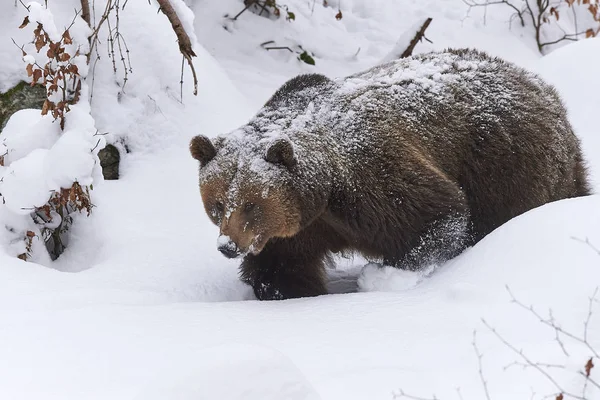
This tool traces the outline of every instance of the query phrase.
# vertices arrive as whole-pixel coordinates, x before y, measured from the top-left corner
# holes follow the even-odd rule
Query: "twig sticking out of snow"
[[[600,32],[600,2],[596,0],[576,0],[566,0],[562,2],[552,2],[548,0],[524,0],[513,4],[511,0],[462,0],[468,6],[467,17],[472,7],[484,7],[484,24],[486,23],[487,7],[493,5],[506,5],[516,12],[509,18],[509,25],[515,17],[519,17],[521,26],[525,27],[525,19],[529,19],[534,31],[535,39],[540,53],[545,54],[546,47],[565,41],[576,41],[582,38],[596,37]],[[566,7],[572,8],[574,28],[571,33],[566,31],[559,24],[560,14]],[[578,30],[578,14],[574,9],[581,6],[584,13],[588,13],[592,20],[591,25],[587,25],[587,29]],[[549,32],[554,41],[546,39]],[[553,33],[545,30],[557,28]]]
[[[561,400],[566,396],[578,400],[589,400],[585,397],[585,393],[581,396],[565,390],[551,374],[543,368],[553,367],[566,369],[566,366],[551,365],[535,362],[528,357],[526,355],[522,349],[518,349],[504,338],[496,329],[489,325],[483,318],[482,321],[487,328],[508,348],[520,357],[525,362],[510,365],[519,365],[525,368],[532,368],[536,370],[555,386],[557,392],[550,396]],[[590,380],[592,379],[586,376],[586,380]]]
[[[397,393],[393,393],[393,399],[399,399],[403,398],[411,400],[439,400],[435,395],[431,398],[418,397],[416,396],[410,395],[406,393],[402,390],[401,390]]]
[[[413,39],[411,41],[409,45],[405,50],[400,56],[400,58],[404,58],[409,57],[412,53],[417,43],[423,38],[424,38],[425,31],[428,27],[432,21],[432,18],[427,18],[415,35]]]
[[[513,303],[533,314],[541,323],[550,327],[555,330],[556,339],[564,353],[568,356],[564,344],[561,340],[560,335],[563,335],[586,346],[588,349],[595,357],[600,359],[600,355],[591,345],[588,340],[589,323],[593,313],[593,304],[598,294],[599,288],[596,288],[589,300],[588,312],[584,326],[583,336],[581,337],[571,333],[558,326],[550,309],[549,318],[543,318],[538,312],[534,310],[533,306],[527,306],[518,300],[516,298],[508,286],[506,288],[511,298]]]
[[[555,338],[561,349],[566,356],[569,356],[562,337],[568,338],[585,346],[590,351],[593,356],[589,358],[582,371],[578,371],[578,375],[582,376],[585,380],[581,395],[575,394],[564,389],[552,375],[547,370],[552,368],[567,369],[565,365],[551,364],[535,362],[525,355],[523,349],[518,349],[510,343],[483,319],[482,320],[485,326],[508,348],[521,358],[524,362],[515,362],[505,367],[505,369],[515,365],[536,370],[555,386],[557,392],[551,396],[558,400],[562,400],[566,397],[581,400],[587,400],[586,394],[588,386],[591,385],[600,389],[600,384],[591,377],[591,371],[594,367],[593,358],[600,359],[598,351],[592,346],[588,340],[589,323],[593,314],[593,307],[600,288],[596,288],[589,300],[588,311],[584,326],[583,336],[579,336],[568,331],[557,325],[550,309],[549,318],[544,318],[531,306],[527,306],[517,299],[507,285],[506,288],[511,297],[513,303],[533,314],[541,323],[554,329],[555,333]]]
[[[481,381],[485,392],[486,400],[491,400],[488,388],[487,382],[485,379],[483,371],[483,363],[482,365],[483,354],[481,353],[477,344],[477,339],[476,335],[477,333],[475,330],[473,333],[473,340],[472,344],[478,359],[478,370],[480,378]]]
[[[596,254],[600,256],[600,249],[599,249],[592,244],[589,240],[589,238],[587,238],[584,240],[574,237],[571,238],[573,239],[584,244],[585,244],[593,250]]]
[[[564,341],[568,338],[585,346],[592,355],[585,363],[582,369],[575,373],[584,379],[581,394],[577,394],[572,391],[568,391],[550,371],[558,369],[568,371],[568,365],[537,362],[528,357],[524,351],[511,343],[484,319],[482,319],[483,324],[487,327],[500,342],[518,356],[520,360],[511,363],[504,367],[505,370],[514,366],[536,370],[550,382],[556,390],[553,394],[543,397],[545,399],[564,400],[568,399],[583,400],[591,400],[587,389],[591,386],[600,390],[600,383],[591,376],[592,370],[597,366],[593,363],[599,359],[599,353],[588,340],[589,323],[593,314],[593,305],[598,302],[598,296],[600,292],[600,288],[596,288],[589,300],[587,316],[584,322],[583,336],[579,336],[568,331],[557,325],[551,311],[548,318],[544,318],[531,306],[527,306],[520,302],[507,287],[513,303],[533,314],[541,323],[555,330],[556,340],[564,354],[569,357]],[[472,344],[478,359],[478,368],[479,376],[484,388],[486,400],[492,400],[484,374],[482,362],[483,356],[477,344],[476,330],[473,334]],[[435,395],[431,398],[420,397],[408,394],[402,390],[393,393],[393,399],[426,400],[439,400]],[[462,400],[462,395],[457,388],[458,396]],[[536,395],[533,391],[531,399]]]
[[[197,95],[198,80],[192,60],[196,55],[193,50],[191,41],[174,9],[168,0],[157,0],[161,11],[166,15],[170,22],[177,37],[180,51],[183,57],[188,63],[191,69],[194,81],[194,95]]]
[[[424,35],[426,30],[432,21],[432,18],[427,18],[421,25],[416,24],[400,36],[393,48],[383,59],[381,62],[386,62],[401,58],[405,58],[410,56],[419,41],[424,38],[427,40]],[[412,33],[416,30],[416,33]]]

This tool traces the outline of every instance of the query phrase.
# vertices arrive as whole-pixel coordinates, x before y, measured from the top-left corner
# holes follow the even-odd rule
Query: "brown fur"
[[[228,218],[223,218],[223,212],[216,203],[225,204],[228,186],[223,181],[215,180],[203,186],[201,194],[206,211],[214,223],[220,227],[220,234],[228,236],[237,246],[239,252],[260,252],[270,238],[277,237],[283,238],[295,235],[300,229],[300,218],[298,208],[294,199],[288,197],[282,192],[273,192],[266,198],[260,195],[262,189],[255,187],[246,187],[242,196],[246,200],[236,208],[232,208]]]
[[[423,64],[442,56],[450,64],[449,81],[435,94],[417,81],[403,80],[386,86],[383,79],[408,66],[408,60],[389,63],[350,77],[374,85],[359,85],[351,91],[341,89],[345,81],[332,81],[320,75],[302,75],[284,84],[251,122],[230,136],[212,142],[203,136],[196,136],[189,145],[193,156],[201,162],[201,192],[206,211],[229,239],[236,253],[246,254],[241,265],[241,278],[252,286],[258,299],[279,299],[326,294],[324,266],[333,252],[355,251],[389,265],[412,270],[450,259],[510,219],[547,202],[590,194],[579,143],[568,121],[565,110],[555,90],[534,75],[501,60],[470,49],[412,57]],[[273,120],[283,125],[288,136],[268,141]],[[304,119],[309,106],[315,116],[303,125],[298,125],[297,118]],[[465,67],[462,61],[478,63],[476,68]]]

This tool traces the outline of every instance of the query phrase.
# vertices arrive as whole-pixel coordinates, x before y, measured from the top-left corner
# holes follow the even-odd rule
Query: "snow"
[[[48,35],[50,40],[54,42],[58,42],[61,38],[61,34],[58,30],[55,24],[54,17],[50,10],[46,7],[37,1],[27,2],[26,7],[29,14],[29,18],[30,22],[42,24],[44,26],[44,30]]]
[[[600,187],[600,171],[598,161],[600,157],[600,138],[595,127],[596,105],[594,100],[595,94],[600,85],[595,79],[591,79],[586,73],[573,73],[574,60],[577,60],[578,65],[584,66],[593,65],[599,61],[597,55],[600,48],[600,37],[577,42],[557,50],[541,59],[535,70],[557,88],[564,100],[575,131],[585,144],[583,148],[586,159],[590,160],[589,164],[592,180],[596,187]]]
[[[360,291],[402,291],[414,288],[425,278],[435,270],[437,266],[433,265],[419,271],[407,271],[388,266],[384,266],[376,263],[369,263],[363,267],[357,280],[357,286]]]
[[[548,204],[509,221],[464,254],[432,271],[416,275],[368,264],[359,257],[337,260],[337,269],[329,270],[331,295],[277,302],[257,302],[250,288],[237,279],[238,260],[225,259],[215,245],[219,233],[206,216],[198,190],[197,162],[189,156],[188,141],[198,133],[212,137],[244,125],[283,81],[301,72],[319,72],[333,78],[355,73],[379,62],[414,22],[434,17],[426,35],[433,43],[418,43],[417,52],[472,45],[539,72],[562,93],[590,164],[596,192],[600,187],[600,144],[596,133],[597,85],[591,74],[573,73],[573,65],[597,65],[599,39],[570,44],[541,58],[532,42],[517,25],[507,31],[507,9],[488,14],[487,25],[482,23],[480,10],[467,11],[461,0],[406,2],[343,0],[343,19],[336,21],[337,2],[332,0],[328,8],[296,0],[287,2],[297,21],[269,21],[246,11],[235,23],[222,18],[242,10],[238,0],[173,2],[186,27],[193,26],[194,61],[200,79],[198,98],[191,95],[191,76],[186,66],[182,102],[179,90],[181,60],[172,30],[154,2],[129,2],[121,15],[122,32],[131,48],[132,68],[124,91],[122,69],[115,76],[107,56],[97,64],[91,105],[83,103],[64,133],[29,109],[15,114],[0,137],[8,150],[8,166],[0,167],[7,201],[0,209],[0,242],[0,397],[16,400],[121,399],[392,399],[400,390],[417,397],[485,399],[472,334],[482,355],[482,369],[492,399],[544,397],[557,389],[533,368],[504,367],[521,359],[484,326],[482,319],[533,360],[567,367],[551,371],[563,387],[580,394],[583,380],[578,374],[591,354],[578,342],[562,337],[568,356],[563,353],[552,330],[512,301],[507,286],[517,299],[547,318],[549,308],[560,326],[581,336],[590,297],[600,282],[600,256],[585,240],[600,248],[600,195]],[[68,249],[54,262],[44,255],[35,224],[15,212],[42,202],[49,189],[75,178],[83,180],[93,177],[92,216],[76,215]],[[0,9],[0,89],[6,90],[24,75],[20,51],[10,42],[25,43],[30,37],[17,28],[26,13],[8,1]],[[120,146],[123,139],[131,152],[123,155],[120,180],[103,182],[89,166],[99,136]],[[295,53],[261,50],[258,44],[275,38],[280,45],[300,44],[315,53],[315,67],[297,61]],[[69,24],[77,1],[50,2],[57,28]],[[28,263],[15,258],[23,252],[21,234],[29,230],[38,235],[33,241],[35,257]],[[596,349],[600,349],[600,304],[595,302],[588,337]],[[590,384],[587,399],[600,399],[600,392]],[[58,174],[56,163],[72,165],[59,170],[86,174]],[[592,369],[592,378],[600,380],[599,368]],[[184,12],[186,3],[194,13]]]

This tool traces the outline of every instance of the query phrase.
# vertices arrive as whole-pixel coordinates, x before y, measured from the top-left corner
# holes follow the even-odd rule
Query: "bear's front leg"
[[[327,293],[325,278],[324,261],[329,250],[327,241],[314,229],[307,229],[290,238],[279,238],[271,239],[260,253],[256,255],[249,254],[245,256],[240,268],[241,279],[252,286],[256,297],[260,300],[276,300],[323,295]]]

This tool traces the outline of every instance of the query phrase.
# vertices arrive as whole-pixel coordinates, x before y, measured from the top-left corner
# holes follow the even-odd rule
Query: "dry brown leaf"
[[[35,40],[35,45],[36,49],[38,52],[45,46],[46,42],[44,36],[38,35]]]
[[[72,44],[72,39],[68,30],[67,30],[63,33],[62,37],[65,44]]]
[[[33,72],[32,82],[32,86],[36,84],[41,77],[42,79],[42,70],[38,69],[35,69]]]
[[[591,371],[594,367],[593,360],[591,357],[587,362],[585,366],[585,373],[587,377],[589,377],[591,373]]]
[[[19,29],[21,29],[25,27],[29,24],[29,17],[27,16],[26,15],[22,23],[19,27]]]

